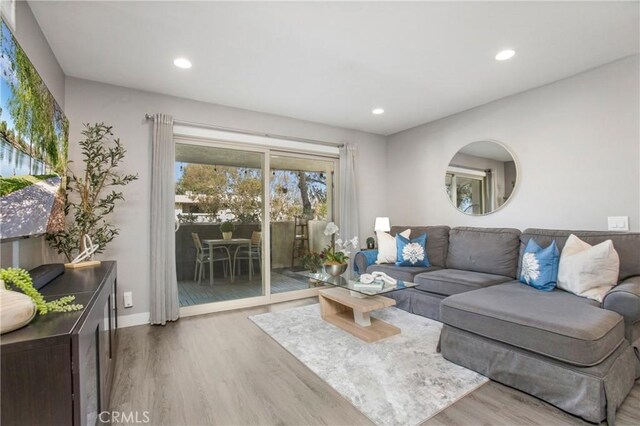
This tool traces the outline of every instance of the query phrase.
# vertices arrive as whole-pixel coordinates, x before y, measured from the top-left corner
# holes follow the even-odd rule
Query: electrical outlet
[[[132,292],[126,292],[123,294],[124,302],[124,307],[126,308],[130,308],[133,306],[132,297]]]
[[[615,216],[613,217],[608,217],[608,230],[619,231],[629,231],[629,220],[628,216]]]

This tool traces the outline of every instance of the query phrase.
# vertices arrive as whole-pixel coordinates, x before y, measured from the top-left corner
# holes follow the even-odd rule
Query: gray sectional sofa
[[[400,267],[389,264],[368,264],[366,255],[358,253],[354,260],[360,272],[382,271],[396,278],[417,283],[416,287],[389,293],[401,309],[443,322],[440,346],[441,352],[446,359],[476,371],[492,379],[536,396],[588,421],[598,423],[606,419],[610,425],[614,423],[616,411],[640,376],[640,233],[626,233],[529,229],[522,232],[516,229],[507,229],[434,226],[422,227],[396,226],[391,229],[392,234],[411,228],[411,238],[427,232],[427,256],[432,266],[422,268]],[[620,257],[620,282],[605,297],[602,303],[577,296],[559,289],[549,292],[540,291],[518,282],[521,255],[531,237],[544,247],[554,239],[561,251],[568,236],[572,233],[592,245],[611,239]]]

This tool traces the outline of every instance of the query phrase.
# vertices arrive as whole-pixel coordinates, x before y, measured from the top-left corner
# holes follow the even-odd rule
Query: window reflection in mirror
[[[501,144],[491,141],[479,141],[467,145],[458,151],[451,160],[447,168],[445,179],[445,188],[448,196],[454,206],[463,213],[473,215],[481,215],[490,213],[502,207],[512,195],[517,181],[517,169],[513,155]]]

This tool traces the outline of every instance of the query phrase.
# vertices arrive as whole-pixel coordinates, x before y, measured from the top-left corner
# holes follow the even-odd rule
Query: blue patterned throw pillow
[[[430,266],[427,256],[425,247],[426,247],[427,234],[425,233],[411,240],[399,234],[396,234],[397,256],[396,266],[423,266],[427,267]]]
[[[546,248],[542,248],[532,239],[530,239],[523,254],[520,281],[539,290],[547,291],[551,291],[556,287],[560,255],[555,240]]]

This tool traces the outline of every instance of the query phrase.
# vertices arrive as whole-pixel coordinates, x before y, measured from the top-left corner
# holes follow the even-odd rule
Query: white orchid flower
[[[358,237],[356,236],[357,237],[352,238],[349,243],[353,246],[354,249],[358,247]]]
[[[329,236],[335,234],[339,231],[339,227],[333,222],[329,222],[326,226],[324,231],[324,235]]]

